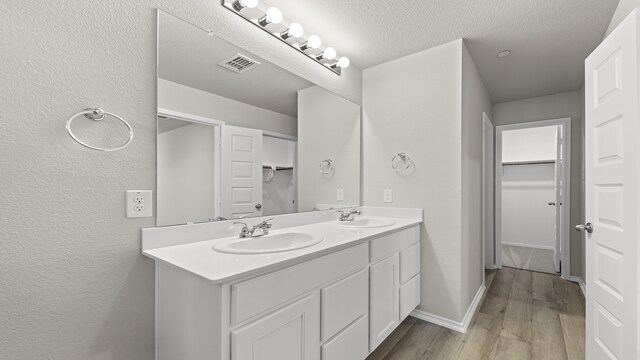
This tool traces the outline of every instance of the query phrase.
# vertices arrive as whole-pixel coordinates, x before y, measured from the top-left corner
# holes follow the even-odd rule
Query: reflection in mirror
[[[165,12],[159,10],[158,45],[157,226],[210,221],[243,217],[275,215],[317,209],[360,205],[360,107],[251,53]],[[329,175],[319,172],[320,163],[330,157],[335,167]]]

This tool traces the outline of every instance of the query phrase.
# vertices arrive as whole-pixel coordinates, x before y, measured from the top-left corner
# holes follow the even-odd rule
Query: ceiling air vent
[[[219,63],[218,65],[235,72],[240,73],[247,71],[252,68],[260,64],[260,63],[244,55],[237,53],[237,54],[226,59]]]

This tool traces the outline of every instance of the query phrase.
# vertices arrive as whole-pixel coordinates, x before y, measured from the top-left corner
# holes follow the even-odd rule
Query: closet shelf
[[[505,166],[527,165],[548,164],[555,164],[555,160],[535,160],[531,161],[523,161],[507,162],[503,162],[502,165]]]
[[[277,166],[276,164],[275,169],[276,171],[285,170],[292,170],[295,168],[292,166]],[[271,165],[263,165],[262,169],[265,170],[269,170],[273,169]]]

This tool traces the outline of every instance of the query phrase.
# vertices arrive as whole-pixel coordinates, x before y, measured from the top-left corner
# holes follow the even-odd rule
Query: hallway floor
[[[554,360],[559,359],[584,360],[585,319],[584,310],[584,297],[578,285],[562,279],[558,276],[505,267],[500,270],[486,270],[486,285],[488,290],[473,324],[465,335],[411,317],[407,318],[366,360],[372,360],[465,359]]]
[[[503,266],[515,268],[542,272],[556,274],[554,260],[554,249],[544,249],[532,248],[524,246],[507,245],[503,244],[502,247],[502,262]]]

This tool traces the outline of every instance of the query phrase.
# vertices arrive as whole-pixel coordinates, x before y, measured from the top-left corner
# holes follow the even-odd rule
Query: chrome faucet
[[[338,210],[339,213],[341,213],[339,220],[341,222],[349,221],[353,221],[354,219],[353,215],[355,214],[360,215],[361,213],[360,211],[356,209],[353,209],[348,212],[348,213],[341,210]]]
[[[243,225],[238,238],[254,237],[258,237],[266,235],[269,233],[269,229],[273,226],[271,222],[275,219],[270,218],[257,224],[250,228],[246,223],[242,222],[234,222],[233,225]],[[256,234],[256,230],[260,230],[258,234]]]

